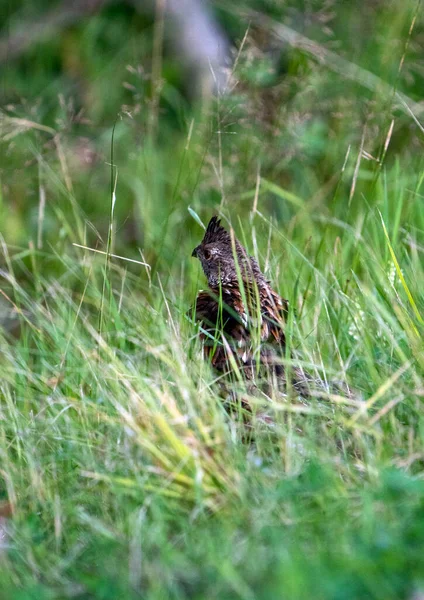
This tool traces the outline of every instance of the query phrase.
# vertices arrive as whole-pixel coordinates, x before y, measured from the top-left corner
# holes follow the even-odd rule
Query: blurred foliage
[[[169,41],[173,23],[167,23],[159,81],[151,78],[155,30],[154,9],[139,11],[136,3],[105,3],[97,12],[84,14],[67,26],[54,28],[44,38],[3,63],[0,88],[2,112],[1,219],[3,232],[9,243],[25,245],[36,236],[40,188],[45,189],[46,204],[43,239],[56,245],[70,238],[60,223],[60,214],[66,221],[77,205],[83,216],[85,236],[90,245],[107,231],[110,181],[110,145],[115,121],[114,159],[118,169],[116,219],[116,244],[120,251],[142,246],[154,261],[156,246],[165,244],[168,259],[175,241],[163,236],[165,221],[183,231],[191,224],[186,206],[191,205],[206,218],[222,200],[233,213],[250,206],[258,172],[324,214],[330,202],[339,202],[342,215],[351,177],[336,191],[341,169],[350,149],[348,166],[352,173],[361,145],[369,162],[369,176],[362,172],[358,188],[372,205],[372,186],[392,118],[396,122],[385,159],[387,165],[400,158],[404,164],[416,164],[422,153],[422,132],[418,123],[393,95],[395,90],[407,95],[413,112],[422,99],[423,75],[421,60],[424,46],[424,18],[415,0],[385,2],[337,3],[333,0],[276,2],[253,1],[235,4],[214,2],[215,16],[232,44],[236,66],[226,93],[201,101],[193,96],[194,83]],[[31,37],[31,24],[41,22],[53,10],[63,10],[66,3],[20,1],[7,3],[0,40],[13,41],[17,27],[25,27]],[[286,226],[294,214],[291,206],[269,191],[261,196],[261,205]],[[259,14],[293,29],[311,42],[311,51],[290,45],[273,33],[272,25]],[[329,50],[346,61],[345,72],[338,72],[324,54]],[[366,86],[358,68],[379,78]],[[16,119],[30,120],[33,126],[20,126]],[[40,132],[38,125],[52,129]]]

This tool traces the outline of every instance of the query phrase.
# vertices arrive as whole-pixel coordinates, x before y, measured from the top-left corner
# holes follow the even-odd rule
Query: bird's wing
[[[232,353],[236,361],[241,365],[245,364],[249,356],[248,346],[249,342],[249,333],[243,304],[238,289],[222,288],[221,293],[222,302],[216,299],[218,295],[216,290],[199,292],[194,309],[195,320],[200,322],[204,331],[199,333],[204,345],[204,353],[211,361],[212,365],[220,371],[231,371],[228,353]],[[222,340],[221,335],[226,339]]]
[[[288,301],[280,297],[270,286],[262,290],[260,295],[261,303],[261,311],[263,316],[262,331],[262,337],[263,341],[271,342],[276,342],[281,346],[285,346],[285,337],[284,330],[288,312]]]
[[[200,321],[207,326],[211,326],[215,327],[218,319],[218,305],[216,301],[212,298],[210,292],[201,290],[198,294],[196,300],[195,305],[190,311],[194,316],[196,321]]]

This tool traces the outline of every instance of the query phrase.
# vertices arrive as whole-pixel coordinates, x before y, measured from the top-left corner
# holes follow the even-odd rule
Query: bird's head
[[[204,272],[208,280],[208,283],[211,288],[215,288],[219,286],[237,282],[239,277],[239,272],[245,282],[252,277],[259,283],[258,278],[263,278],[255,259],[249,256],[246,251],[236,238],[232,241],[230,233],[222,226],[218,217],[213,216],[208,225],[202,242],[193,250],[192,255],[200,260]],[[236,265],[237,260],[238,269]]]

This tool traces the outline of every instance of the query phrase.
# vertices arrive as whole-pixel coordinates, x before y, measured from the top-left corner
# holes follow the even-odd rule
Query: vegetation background
[[[424,19],[421,1],[252,0],[201,2],[86,1],[2,0],[0,28],[0,597],[6,599],[225,598],[424,599],[424,353],[423,349],[424,307],[424,161]],[[201,226],[217,211],[232,223],[238,236],[259,261],[276,288],[298,308],[288,336],[306,367],[324,380],[345,379],[356,392],[353,399],[329,394],[304,403],[291,395],[251,398],[254,409],[272,411],[273,427],[253,416],[248,444],[243,426],[223,410],[214,375],[200,358],[195,328],[186,314],[204,280],[190,252],[203,236]],[[203,5],[207,28],[194,27],[190,19]],[[209,34],[220,40],[216,55],[203,52]]]

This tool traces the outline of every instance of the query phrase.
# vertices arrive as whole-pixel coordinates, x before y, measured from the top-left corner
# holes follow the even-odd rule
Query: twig
[[[148,263],[129,258],[106,252],[75,243],[73,243],[73,246],[87,250],[104,255],[107,255],[113,258],[115,258],[129,262],[135,263],[146,267],[149,269],[151,268],[149,264]]]

